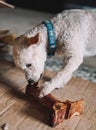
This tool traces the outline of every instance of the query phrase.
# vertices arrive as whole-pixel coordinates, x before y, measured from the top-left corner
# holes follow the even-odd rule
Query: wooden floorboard
[[[0,126],[2,126],[4,124],[8,124],[8,130],[52,130],[95,130],[96,128],[96,84],[89,81],[84,80],[77,78],[73,78],[64,87],[58,90],[53,91],[52,94],[57,98],[62,101],[69,100],[74,101],[83,98],[85,102],[85,107],[83,115],[82,115],[79,117],[74,117],[68,120],[66,120],[55,128],[51,128],[48,124],[48,113],[46,109],[37,102],[28,98],[25,94],[25,87],[27,83],[24,76],[24,73],[16,68],[13,68],[3,73],[0,78]],[[43,79],[41,82],[48,80],[53,77],[55,76],[54,72],[52,72],[46,71]]]

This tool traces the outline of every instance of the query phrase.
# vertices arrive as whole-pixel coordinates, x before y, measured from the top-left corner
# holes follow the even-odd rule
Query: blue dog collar
[[[47,54],[49,57],[55,55],[56,45],[56,37],[55,36],[54,29],[53,25],[51,21],[43,21],[43,24],[46,26],[48,35],[48,41],[49,47],[48,45],[48,50]]]

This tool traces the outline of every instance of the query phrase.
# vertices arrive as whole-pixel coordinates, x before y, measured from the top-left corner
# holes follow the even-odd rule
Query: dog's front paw
[[[55,88],[51,86],[50,82],[45,82],[42,86],[44,87],[41,87],[39,97],[41,98],[47,95],[52,92]]]

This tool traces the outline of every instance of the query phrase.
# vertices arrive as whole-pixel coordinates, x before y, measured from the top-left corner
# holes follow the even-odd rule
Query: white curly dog
[[[84,56],[91,56],[96,55],[96,11],[95,9],[83,10],[78,9],[74,10],[65,10],[52,19],[51,19],[54,29],[57,44],[56,51],[55,53],[64,57],[64,65],[63,69],[58,72],[57,75],[50,80],[42,84],[41,91],[39,96],[42,97],[48,94],[54,90],[55,88],[59,88],[64,86],[69,80],[71,78],[72,74],[80,65],[83,61]],[[37,82],[40,78],[40,77],[44,70],[44,67],[47,56],[48,46],[48,35],[46,26],[42,23],[41,24],[36,26],[16,39],[16,43],[14,44],[13,53],[14,63],[15,61],[16,66],[24,70],[26,75],[27,80],[32,83]]]

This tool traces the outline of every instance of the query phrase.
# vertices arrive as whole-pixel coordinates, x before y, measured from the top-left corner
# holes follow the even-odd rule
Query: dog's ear
[[[33,45],[38,43],[39,39],[39,33],[38,33],[33,37],[28,38],[28,46]]]

